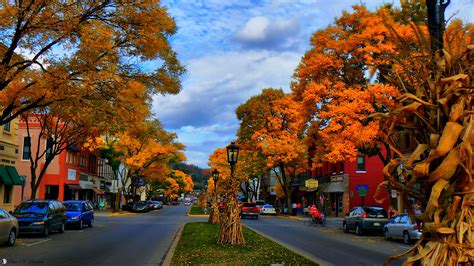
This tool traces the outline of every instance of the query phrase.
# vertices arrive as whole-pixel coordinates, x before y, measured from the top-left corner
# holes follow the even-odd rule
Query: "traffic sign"
[[[367,191],[366,189],[361,187],[361,188],[358,189],[358,196],[365,197],[363,196],[367,196]]]
[[[358,190],[362,188],[366,190],[368,190],[368,185],[367,184],[363,184],[361,185],[357,185],[355,186],[356,190]]]

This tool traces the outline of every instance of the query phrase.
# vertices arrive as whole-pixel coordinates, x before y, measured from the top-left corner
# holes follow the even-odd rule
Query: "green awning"
[[[15,167],[13,166],[6,166],[6,170],[7,170],[11,178],[13,185],[22,185],[22,182],[20,177]]]
[[[9,175],[5,166],[1,166],[0,164],[0,183],[9,186],[13,184],[12,179],[11,181],[10,175]]]

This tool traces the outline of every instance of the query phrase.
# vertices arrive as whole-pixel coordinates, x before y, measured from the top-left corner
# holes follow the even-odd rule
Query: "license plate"
[[[380,223],[376,222],[374,222],[373,225],[376,226],[380,226]]]

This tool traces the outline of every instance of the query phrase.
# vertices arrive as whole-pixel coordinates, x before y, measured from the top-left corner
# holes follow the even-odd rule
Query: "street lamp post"
[[[220,223],[219,222],[219,210],[217,200],[218,199],[217,192],[217,184],[219,176],[219,171],[216,169],[214,169],[211,173],[212,178],[214,182],[214,198],[212,204],[212,208],[211,212],[209,216],[209,223],[216,224]]]
[[[238,207],[237,198],[237,194],[239,187],[239,182],[234,178],[235,165],[237,164],[239,152],[240,147],[236,145],[235,142],[231,142],[231,144],[226,147],[228,163],[229,163],[231,172],[229,180],[227,181],[229,190],[225,209],[225,215],[222,216],[223,220],[224,221],[220,221],[220,227],[218,243],[221,244],[245,244],[245,240],[243,236],[242,229],[240,222],[240,211]]]

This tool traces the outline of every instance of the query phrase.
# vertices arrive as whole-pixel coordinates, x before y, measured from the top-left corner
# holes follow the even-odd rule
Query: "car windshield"
[[[64,203],[65,206],[67,211],[81,211],[81,203]]]
[[[31,213],[46,214],[47,212],[48,204],[45,202],[34,203],[32,202],[27,202],[20,204],[14,211],[15,214],[26,214]]]
[[[365,213],[366,211],[367,218],[387,218],[388,216],[386,210],[382,208],[364,208]]]
[[[245,203],[244,202],[243,207],[256,207],[256,204],[254,203]]]

